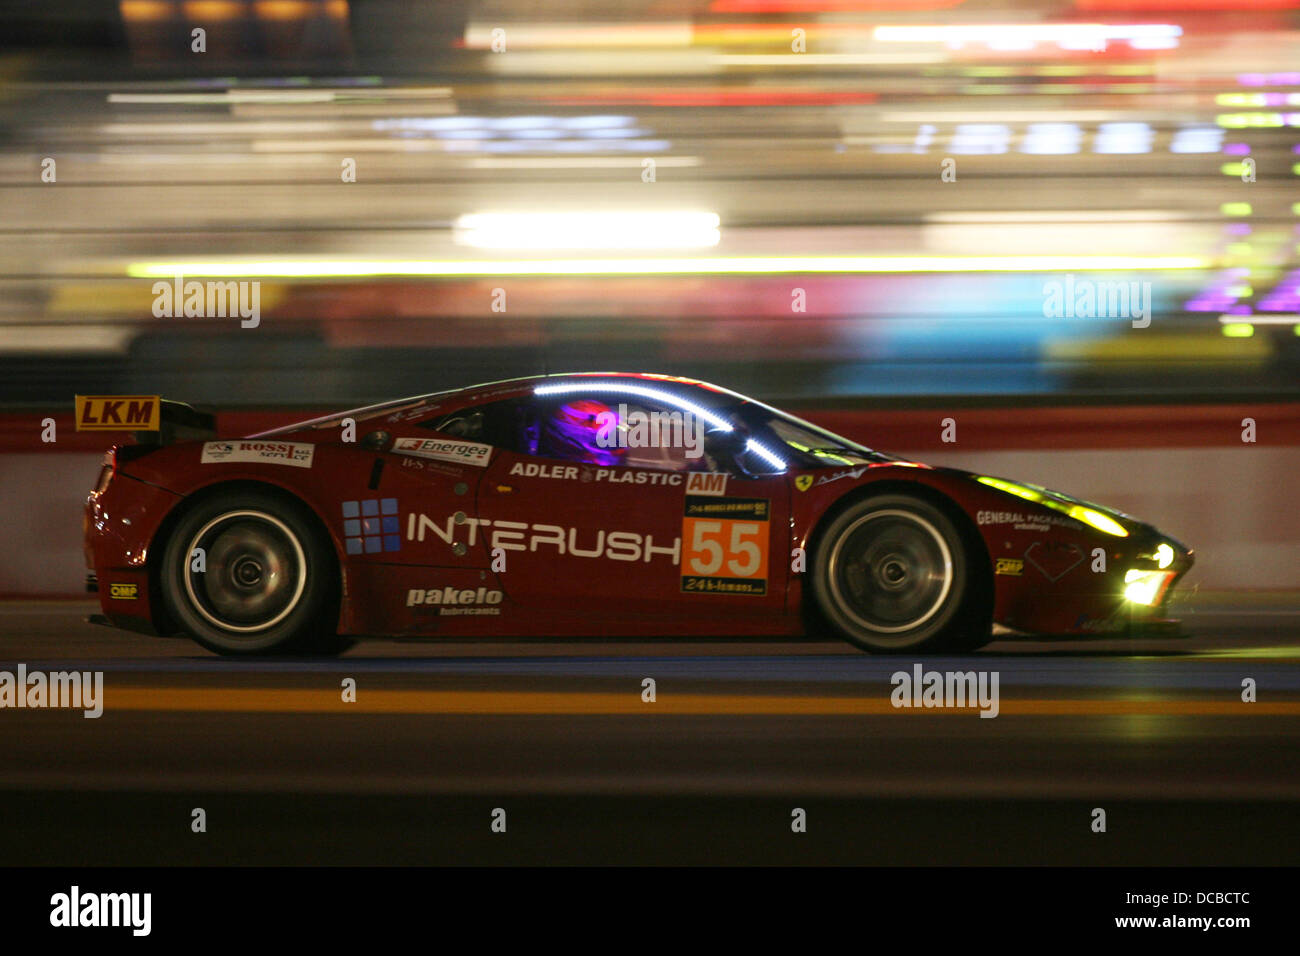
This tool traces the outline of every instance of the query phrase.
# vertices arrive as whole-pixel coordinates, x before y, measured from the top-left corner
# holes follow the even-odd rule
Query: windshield
[[[876,451],[793,416],[757,402],[750,401],[731,409],[718,411],[749,431],[751,435],[787,460],[788,465],[800,467],[827,467],[897,461],[895,457]],[[758,461],[747,461],[745,466],[756,472],[772,470],[771,466]]]

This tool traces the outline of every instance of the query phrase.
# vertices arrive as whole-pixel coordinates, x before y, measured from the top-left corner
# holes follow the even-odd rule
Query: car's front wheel
[[[813,558],[813,596],[826,621],[844,638],[868,651],[890,653],[938,650],[954,647],[970,623],[962,618],[974,577],[962,539],[951,518],[929,502],[909,495],[885,494],[857,501],[835,516],[818,539]]]
[[[190,508],[173,528],[162,561],[160,579],[165,606],[181,628],[201,644],[222,654],[256,654],[328,651],[338,646],[330,613],[336,608],[336,560],[325,535],[305,507],[276,495],[255,491],[239,491],[228,494],[213,494]]]

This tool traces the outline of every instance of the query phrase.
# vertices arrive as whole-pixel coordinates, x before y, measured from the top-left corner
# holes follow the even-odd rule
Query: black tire
[[[243,489],[206,496],[185,512],[170,533],[159,574],[165,606],[182,630],[203,646],[221,654],[244,655],[287,653],[336,654],[349,645],[336,636],[338,563],[327,538],[312,514],[301,504],[272,493]],[[195,548],[203,548],[205,568],[195,571],[191,560]]]
[[[927,652],[969,647],[979,623],[963,612],[979,606],[977,576],[972,573],[968,551],[954,522],[939,507],[919,498],[902,494],[883,494],[853,502],[833,518],[818,538],[812,561],[813,598],[824,620],[840,636],[864,650],[879,653]]]

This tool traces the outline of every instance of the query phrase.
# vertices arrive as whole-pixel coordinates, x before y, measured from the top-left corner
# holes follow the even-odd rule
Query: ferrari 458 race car
[[[870,652],[913,652],[972,650],[990,641],[994,622],[1017,633],[1110,634],[1158,619],[1170,588],[1193,563],[1190,549],[1138,519],[1040,487],[892,457],[723,388],[667,375],[581,373],[512,380],[370,406],[241,438],[218,438],[212,418],[178,403],[161,402],[161,430],[111,448],[86,507],[86,557],[108,624],[162,634],[184,633],[214,651],[232,654],[336,652],[360,637],[601,636],[839,636]]]

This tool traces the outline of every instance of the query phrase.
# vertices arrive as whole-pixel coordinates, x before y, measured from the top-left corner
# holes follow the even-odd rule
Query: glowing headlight
[[[1069,516],[1081,521],[1098,530],[1115,536],[1126,537],[1128,533],[1123,526],[1106,515],[1092,509],[1081,506],[1074,506],[1068,510]]]
[[[1162,543],[1156,548],[1155,555],[1158,567],[1162,569],[1167,568],[1172,564],[1175,556],[1173,549],[1168,543]]]
[[[1072,505],[1040,490],[1004,480],[985,476],[975,478],[978,482],[1067,515],[1095,529],[1114,536],[1127,537],[1128,533],[1124,527],[1109,516],[1083,505]]]
[[[1166,585],[1173,576],[1173,572],[1132,569],[1125,573],[1125,598],[1132,603],[1148,606],[1155,606],[1162,597]]]

